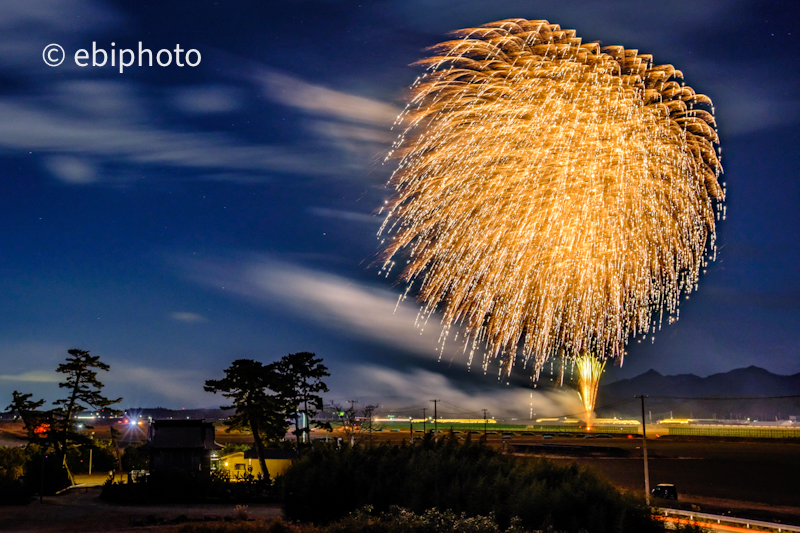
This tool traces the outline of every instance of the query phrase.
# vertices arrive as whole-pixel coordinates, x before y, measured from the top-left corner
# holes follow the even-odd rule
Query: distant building
[[[245,478],[249,475],[258,478],[261,473],[261,469],[257,455],[256,450],[252,449],[244,452],[238,452],[221,457],[219,462],[220,468],[225,470],[230,474],[230,479],[234,481]],[[270,478],[273,479],[284,474],[298,456],[294,450],[264,450],[265,456],[265,462]]]
[[[222,447],[215,442],[215,430],[213,423],[202,420],[153,420],[149,426],[148,435],[148,442],[141,448],[149,453],[151,474],[178,470],[191,473],[199,473],[206,474],[210,473],[212,457]]]

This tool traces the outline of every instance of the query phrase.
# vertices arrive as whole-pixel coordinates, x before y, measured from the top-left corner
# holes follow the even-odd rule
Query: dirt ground
[[[106,503],[99,499],[100,487],[72,489],[58,496],[45,497],[43,503],[36,501],[26,506],[0,506],[0,531],[15,532],[41,532],[64,533],[107,532],[131,530],[138,531],[156,530],[160,533],[178,529],[174,526],[143,527],[139,524],[155,523],[158,519],[173,520],[179,516],[183,515],[191,519],[222,519],[226,516],[234,516],[234,504],[208,505],[177,504],[173,505],[119,505]],[[249,518],[264,519],[281,516],[280,506],[276,505],[249,505],[247,511]]]

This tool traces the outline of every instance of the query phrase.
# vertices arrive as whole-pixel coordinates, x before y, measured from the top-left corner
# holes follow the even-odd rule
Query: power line
[[[800,395],[770,396],[729,396],[707,397],[693,397],[671,396],[658,396],[652,395],[648,398],[657,399],[670,399],[693,400],[702,400],[706,401],[721,400],[756,400],[779,399],[785,399],[800,398]]]
[[[440,402],[454,409],[456,409],[460,411],[464,414],[477,414],[481,412],[478,410],[471,410],[461,407],[458,406],[442,400]]]
[[[438,420],[437,410],[438,402],[442,401],[438,399],[431,399],[430,402],[434,403],[434,440],[436,439],[436,435],[438,435],[438,425],[437,418]]]
[[[383,408],[386,410],[393,412],[407,412],[416,411],[422,408],[426,404],[422,403],[418,403],[410,406],[406,406],[397,408]]]

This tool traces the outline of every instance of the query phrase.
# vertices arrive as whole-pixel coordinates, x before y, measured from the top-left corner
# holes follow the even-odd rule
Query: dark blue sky
[[[507,386],[476,367],[468,372],[465,355],[451,345],[437,364],[438,324],[431,322],[420,335],[413,302],[394,309],[400,289],[369,266],[378,250],[376,210],[388,195],[384,185],[392,168],[382,162],[395,135],[389,130],[419,69],[408,66],[452,30],[510,17],[548,20],[576,30],[585,40],[636,48],[684,71],[686,83],[715,100],[728,193],[727,219],[718,226],[719,253],[689,301],[682,305],[680,321],[659,331],[654,344],[632,344],[623,367],[607,371],[608,380],[646,372],[711,374],[753,364],[781,374],[800,373],[800,149],[800,60],[797,55],[800,7],[796,2],[603,2],[335,1],[234,1],[106,2],[95,0],[59,0],[45,3],[9,2],[0,3],[0,171],[0,398],[10,399],[12,390],[32,391],[51,399],[57,396],[55,368],[71,347],[91,350],[113,366],[105,378],[109,394],[124,396],[123,406],[207,406],[220,400],[202,391],[203,380],[217,378],[233,359],[246,357],[269,361],[293,351],[316,351],[331,369],[332,398],[380,399],[384,403],[413,404],[435,397],[469,408],[566,409],[572,400],[532,396],[524,378]],[[199,50],[203,60],[195,67],[76,67],[73,57],[77,49],[91,49],[93,41],[104,50],[131,48]],[[41,53],[50,42],[62,45],[67,58],[59,67],[46,66]]]

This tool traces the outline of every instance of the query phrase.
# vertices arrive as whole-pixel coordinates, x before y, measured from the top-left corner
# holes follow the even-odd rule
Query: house
[[[261,473],[261,469],[255,448],[244,452],[238,452],[221,457],[219,462],[220,468],[229,472],[231,480],[242,479],[249,475],[258,478]],[[290,450],[272,450],[268,449],[264,451],[265,457],[264,457],[269,476],[272,480],[277,477],[283,475],[297,457],[296,451]]]
[[[215,441],[215,430],[213,423],[202,420],[153,420],[149,426],[148,435],[148,442],[141,448],[150,454],[150,474],[179,470],[191,473],[209,474],[211,470],[212,455],[216,457],[216,452],[222,448]]]

